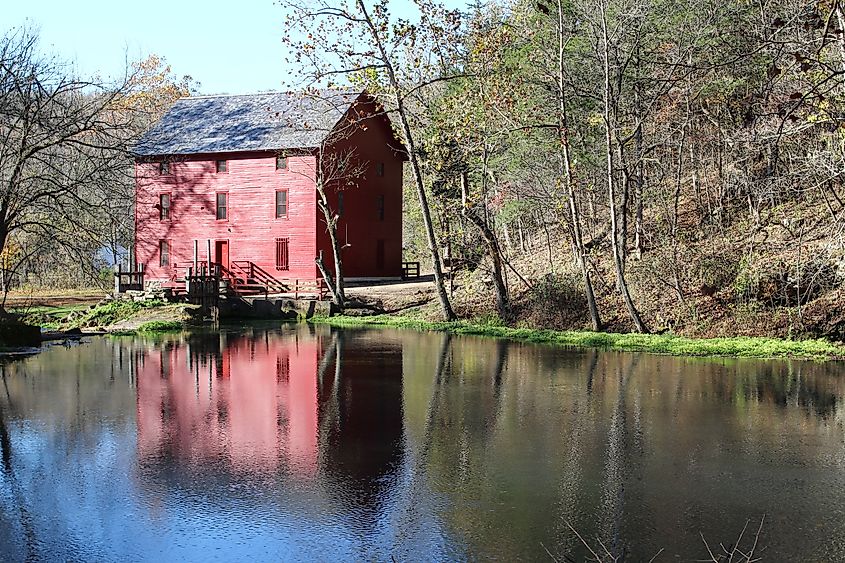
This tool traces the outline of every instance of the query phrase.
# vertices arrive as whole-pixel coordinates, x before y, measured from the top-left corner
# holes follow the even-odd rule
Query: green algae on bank
[[[583,348],[598,348],[608,350],[651,353],[671,356],[718,357],[722,356],[766,359],[779,358],[808,359],[818,361],[845,359],[845,346],[822,339],[793,340],[759,337],[731,337],[696,339],[664,334],[612,333],[584,331],[559,331],[544,329],[518,328],[492,324],[474,323],[470,321],[434,322],[410,317],[382,315],[363,317],[341,316],[329,317],[314,317],[310,321],[341,327],[355,327],[378,326],[449,332],[453,334],[487,336],[512,339],[516,341]]]
[[[184,324],[182,321],[170,320],[159,320],[157,321],[153,321],[147,322],[138,327],[138,332],[163,332],[178,331],[184,329]]]

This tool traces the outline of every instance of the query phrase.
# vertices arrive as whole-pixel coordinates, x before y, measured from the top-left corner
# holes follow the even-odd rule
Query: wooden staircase
[[[296,299],[300,297],[312,296],[321,300],[326,299],[328,295],[328,290],[324,280],[278,279],[251,261],[231,261],[229,269],[225,272],[231,285],[232,291],[237,295],[242,297],[275,294],[290,295]]]
[[[294,298],[307,297],[324,300],[329,297],[328,287],[323,279],[312,280],[277,278],[250,261],[231,261],[229,269],[219,265],[214,265],[213,273],[209,273],[206,267],[199,268],[199,272],[193,273],[192,280],[196,281],[203,280],[214,276],[219,282],[218,293],[221,296],[242,298],[275,295],[289,296]],[[185,278],[172,280],[165,285],[175,295],[187,295]]]

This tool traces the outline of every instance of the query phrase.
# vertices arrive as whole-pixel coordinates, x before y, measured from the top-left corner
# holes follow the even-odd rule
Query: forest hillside
[[[699,336],[735,335],[822,336],[845,341],[845,241],[843,237],[845,141],[845,19],[839,2],[578,0],[554,2],[546,0],[479,4],[464,23],[444,80],[417,101],[423,108],[420,135],[444,264],[457,267],[453,297],[459,316],[497,313],[511,323],[560,328],[601,328],[614,331],[673,332]],[[428,259],[416,215],[417,199],[406,195],[408,255]],[[496,276],[501,277],[508,293],[498,296]]]
[[[835,0],[477,0],[456,11],[432,0],[411,0],[412,11],[395,15],[388,0],[284,0],[281,35],[293,69],[290,86],[311,95],[340,88],[370,91],[382,103],[405,153],[405,260],[418,260],[434,274],[436,300],[430,313],[443,319],[495,316],[505,324],[698,335],[824,336],[845,341],[845,177],[845,7]],[[88,93],[90,85],[68,78],[52,62],[39,59],[35,36],[24,33],[3,38],[3,64],[2,113],[8,138],[35,143],[30,121],[49,143],[36,143],[27,151],[7,151],[0,164],[4,180],[0,197],[0,288],[92,283],[108,261],[133,244],[131,139],[176,99],[190,90],[190,79],[177,80],[158,57],[136,66],[122,84],[98,85],[104,96],[50,96],[59,87]],[[103,135],[102,146],[91,147],[87,136]],[[339,216],[339,210],[325,209],[327,218]]]

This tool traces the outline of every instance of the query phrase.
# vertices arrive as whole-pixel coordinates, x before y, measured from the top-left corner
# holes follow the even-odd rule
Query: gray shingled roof
[[[179,99],[157,124],[144,134],[133,152],[138,156],[176,155],[317,147],[361,93],[357,92],[323,92],[315,95],[305,95],[301,93],[267,93],[244,95],[193,97]]]

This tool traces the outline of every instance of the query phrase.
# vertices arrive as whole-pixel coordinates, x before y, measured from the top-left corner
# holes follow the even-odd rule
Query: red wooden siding
[[[372,117],[364,122],[365,127],[335,145],[332,150],[345,152],[354,147],[354,158],[365,166],[366,174],[357,180],[356,186],[343,190],[343,213],[338,223],[338,236],[342,245],[349,244],[343,250],[344,277],[400,277],[402,273],[402,201],[403,157],[386,120]],[[332,252],[322,213],[318,212],[317,221],[318,246],[323,252],[328,268],[333,268]],[[337,212],[339,193],[329,194],[329,204]],[[372,113],[375,109],[368,103],[362,110]],[[383,240],[383,248],[378,244]]]
[[[171,457],[190,465],[198,465],[223,459],[234,470],[248,472],[284,469],[302,477],[313,477],[319,460],[318,437],[319,433],[317,373],[321,352],[326,346],[319,337],[282,338],[273,334],[267,340],[238,336],[221,341],[222,352],[212,356],[204,346],[197,352],[188,343],[174,342],[167,346],[143,350],[137,360],[137,451],[140,459]]]
[[[269,152],[220,155],[194,155],[170,163],[170,174],[159,174],[158,163],[136,163],[137,190],[136,211],[136,254],[138,261],[146,266],[148,279],[159,280],[181,277],[193,261],[194,239],[199,240],[199,261],[207,260],[207,240],[211,240],[213,261],[216,241],[228,241],[229,261],[252,261],[267,272],[274,272],[276,264],[276,238],[289,238],[289,269],[283,277],[307,279],[316,279],[316,200],[314,185],[314,156],[289,157],[287,168],[276,170],[276,156]],[[276,194],[277,190],[287,190],[287,217],[276,218]],[[169,268],[159,266],[159,240],[170,240]],[[169,220],[161,220],[159,196],[163,193],[171,194]],[[227,193],[226,219],[216,219],[218,193]],[[226,172],[217,172],[217,160],[226,159]]]
[[[316,206],[315,156],[291,156],[279,161],[273,152],[188,155],[175,159],[164,167],[158,162],[137,162],[136,167],[136,260],[145,265],[149,281],[181,278],[193,263],[194,241],[198,241],[198,261],[208,260],[208,240],[211,244],[212,262],[219,242],[226,242],[229,262],[250,261],[275,277],[313,280],[320,277],[314,260],[321,249],[328,267],[333,268],[332,254],[324,221]],[[341,243],[347,245],[343,252],[346,277],[399,277],[402,273],[402,180],[403,156],[386,119],[373,117],[352,135],[335,144],[331,149],[346,152],[354,146],[354,158],[366,167],[366,173],[349,189],[343,191],[344,207],[337,231]],[[168,241],[169,265],[160,265],[159,242]],[[330,206],[337,212],[339,192],[329,189]],[[281,256],[277,240],[287,239],[285,255]],[[361,105],[361,112],[374,113],[373,103]],[[162,211],[163,194],[169,194],[169,209]]]

